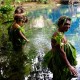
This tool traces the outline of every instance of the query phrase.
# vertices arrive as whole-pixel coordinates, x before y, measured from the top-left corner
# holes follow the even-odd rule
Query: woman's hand
[[[29,43],[30,41],[27,39],[26,41]]]
[[[69,66],[69,69],[72,75],[73,74],[74,76],[78,76],[78,74],[76,68],[72,66]]]

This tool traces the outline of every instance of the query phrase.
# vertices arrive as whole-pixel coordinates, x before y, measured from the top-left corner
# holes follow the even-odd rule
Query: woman
[[[21,16],[25,15],[24,10],[25,9],[21,6],[19,6],[15,9],[14,16],[23,15]]]
[[[22,6],[18,6],[15,10],[14,14],[14,18],[16,16],[23,16],[23,17],[26,23],[28,20],[26,15],[25,17],[26,13],[25,10]]]
[[[14,50],[18,50],[22,49],[24,41],[30,42],[29,41],[26,37],[25,37],[23,28],[22,28],[25,21],[24,20],[23,16],[16,16],[14,17],[15,23],[14,22],[11,28],[12,38],[12,42]]]
[[[74,76],[77,76],[77,72],[74,66],[76,66],[77,62],[76,64],[76,50],[71,43],[69,43],[64,34],[67,30],[68,32],[69,27],[70,29],[71,19],[70,18],[66,16],[63,16],[59,18],[57,25],[58,25],[58,29],[53,35],[51,39],[52,50],[47,53],[44,57],[44,61],[46,62],[48,67],[51,71],[53,74],[53,80],[69,80],[72,78],[72,74]]]
[[[10,28],[10,38],[11,36],[10,40],[12,43],[13,47],[13,51],[11,52],[10,50],[10,53],[13,53],[8,55],[11,56],[7,58],[9,58],[9,66],[8,66],[10,69],[9,73],[13,73],[7,77],[9,77],[8,80],[25,80],[25,75],[24,77],[25,73],[25,66],[26,68],[25,64],[26,66],[28,59],[26,53],[25,53],[23,48],[25,43],[25,42],[29,42],[29,41],[24,34],[25,34],[25,32],[23,28],[24,20],[22,16],[15,16],[14,18],[15,22],[13,24]],[[25,63],[26,61],[26,64]]]

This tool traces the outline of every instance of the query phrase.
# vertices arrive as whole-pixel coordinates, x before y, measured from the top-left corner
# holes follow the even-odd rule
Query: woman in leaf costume
[[[77,62],[76,61],[76,50],[72,44],[68,42],[64,34],[70,27],[71,21],[71,19],[70,18],[66,16],[63,16],[59,18],[57,25],[58,25],[58,29],[53,35],[51,40],[52,50],[47,53],[44,57],[44,64],[47,64],[48,67],[53,74],[53,80],[69,80],[72,78],[72,74],[74,76],[77,76],[77,72],[74,66],[76,66]]]
[[[24,40],[28,42],[30,41],[25,37],[24,32],[25,34],[23,27],[22,28],[24,21],[25,23],[23,16],[15,16],[14,18],[15,22],[13,24],[11,28],[12,40],[14,50],[20,50],[22,48],[24,41]]]
[[[10,53],[9,62],[10,71],[9,72],[11,73],[8,80],[24,80],[25,79],[24,74],[25,76],[25,67],[26,69],[25,65],[25,61],[27,63],[28,58],[27,57],[25,54],[24,50],[23,49],[25,42],[29,42],[29,41],[24,34],[25,34],[25,32],[23,28],[23,25],[25,21],[24,20],[23,16],[15,16],[14,18],[15,22],[13,24],[10,28],[10,35],[11,33],[10,38],[11,36],[10,40],[11,38],[10,42],[11,40],[13,47],[13,51],[11,55]]]
[[[17,16],[23,16],[24,19],[27,24],[27,22],[28,21],[25,10],[22,6],[17,6],[14,12],[14,17]]]
[[[24,13],[25,11],[23,7],[21,6],[17,6],[14,12],[14,16],[22,16],[26,14]]]

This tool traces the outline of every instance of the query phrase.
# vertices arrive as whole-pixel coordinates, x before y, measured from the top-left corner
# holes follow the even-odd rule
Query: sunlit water
[[[30,28],[33,28],[33,31],[36,32],[32,35],[35,35],[31,38],[32,42],[31,42],[34,46],[36,50],[37,54],[38,53],[36,57],[33,61],[33,64],[38,63],[38,58],[37,58],[38,56],[43,57],[45,53],[49,51],[51,48],[51,44],[50,40],[52,35],[55,30],[55,28],[53,24],[56,23],[57,20],[60,16],[65,15],[70,16],[72,19],[72,24],[70,30],[65,34],[70,42],[76,47],[77,53],[77,60],[78,64],[77,64],[76,68],[78,72],[78,78],[76,79],[80,80],[80,35],[79,37],[80,33],[80,8],[79,4],[77,5],[60,5],[62,6],[55,8],[57,9],[49,9],[51,8],[47,9],[43,9],[31,12],[32,13],[28,14],[30,21]],[[71,80],[77,80],[75,79],[77,78],[73,79]]]

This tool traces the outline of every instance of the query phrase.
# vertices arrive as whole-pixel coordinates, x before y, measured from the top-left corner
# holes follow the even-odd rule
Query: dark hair
[[[26,22],[27,24],[28,20],[27,16],[23,16],[24,22],[25,24]]]
[[[15,16],[14,19],[17,23],[21,21],[24,22],[24,20],[23,16]]]
[[[28,20],[26,16],[22,16],[16,15],[14,18],[15,21],[18,22],[23,21],[21,22],[27,23],[28,21]]]
[[[24,8],[22,6],[18,6],[15,10],[15,13],[24,13]],[[21,10],[20,12],[18,11]]]
[[[71,18],[67,16],[61,16],[58,21],[57,24],[58,26],[63,25],[64,25],[67,20],[71,21]]]

